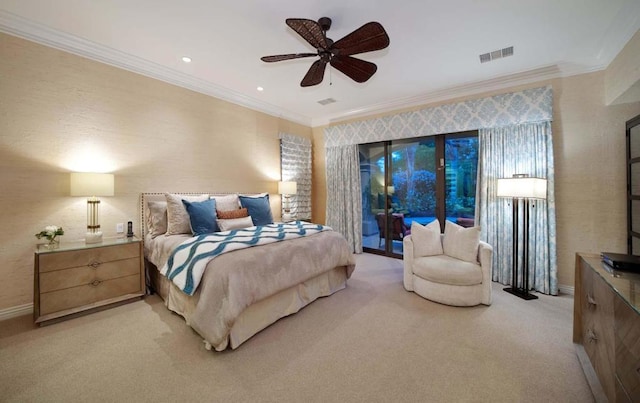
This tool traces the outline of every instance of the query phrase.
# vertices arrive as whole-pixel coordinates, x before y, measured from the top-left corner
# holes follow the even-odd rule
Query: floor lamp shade
[[[504,289],[504,290],[525,300],[536,299],[538,297],[529,293],[529,269],[528,265],[529,253],[528,247],[529,239],[529,199],[547,199],[547,179],[530,177],[525,174],[516,174],[511,178],[502,178],[497,180],[497,188],[496,197],[512,198],[513,220],[513,233],[512,277],[511,286]],[[520,205],[522,205],[522,210],[523,214],[522,221],[523,225],[522,232],[522,239],[523,249],[521,252],[519,246],[520,231],[519,227],[520,219]],[[522,273],[522,286],[519,286],[518,265],[521,261]]]
[[[71,173],[70,182],[70,192],[71,196],[87,196],[87,232],[85,238],[86,243],[97,243],[102,241],[102,233],[100,229],[99,218],[99,209],[100,201],[97,196],[114,196],[114,174],[92,173]]]
[[[497,197],[523,198],[546,199],[547,193],[547,181],[546,179],[523,176],[513,176],[515,177],[498,179],[497,188]]]

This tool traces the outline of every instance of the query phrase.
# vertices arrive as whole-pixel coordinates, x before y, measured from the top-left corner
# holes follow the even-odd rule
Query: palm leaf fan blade
[[[329,64],[346,75],[356,82],[361,83],[365,82],[373,76],[377,70],[377,66],[373,63],[369,62],[349,56],[334,56]]]
[[[325,49],[329,46],[325,37],[324,32],[318,22],[307,19],[298,19],[290,18],[286,20],[286,24],[316,49]]]
[[[317,56],[317,54],[315,53],[299,53],[295,54],[287,54],[268,56],[261,57],[261,60],[265,62],[275,62],[294,59],[300,58]]]
[[[307,73],[301,82],[301,87],[307,87],[316,85],[321,83],[323,79],[327,61],[320,59],[313,63],[309,69]]]
[[[332,53],[345,56],[379,50],[389,47],[390,41],[388,36],[382,25],[377,22],[369,22],[336,42],[331,47]]]

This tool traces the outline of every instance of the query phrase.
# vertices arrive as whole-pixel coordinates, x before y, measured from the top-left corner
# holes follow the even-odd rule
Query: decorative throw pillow
[[[216,221],[216,216],[215,199],[209,199],[201,202],[191,202],[186,200],[182,200],[189,216],[191,231],[194,236],[212,233],[220,231]]]
[[[223,211],[227,211],[236,210],[240,208],[239,198],[237,194],[228,194],[230,195],[218,196],[212,196],[211,198],[216,200],[216,209]]]
[[[249,214],[248,215],[248,211],[245,207],[240,209],[225,211],[217,210],[217,217],[220,219],[231,219],[247,217]]]
[[[411,225],[411,237],[413,241],[413,245],[414,257],[420,257],[438,255],[443,254],[443,249],[440,231],[440,224],[438,218],[425,226],[413,221]]]
[[[154,238],[167,232],[167,205],[166,201],[147,201],[147,224],[148,234],[153,238]]]
[[[254,226],[251,216],[247,216],[247,217],[231,219],[217,219],[217,223],[221,231],[226,231],[235,229],[239,229],[246,228]]]
[[[264,194],[263,196],[248,196],[240,195],[239,197],[242,208],[247,208],[249,215],[252,217],[254,226],[265,225],[273,223],[272,213],[270,207],[268,194]]]
[[[447,220],[445,224],[445,230],[443,242],[443,250],[446,255],[465,261],[476,263],[478,251],[480,235],[480,227],[475,227],[465,228]]]
[[[199,196],[183,196],[166,193],[165,196],[167,204],[167,235],[183,234],[187,234],[191,233],[190,219],[185,207],[181,201],[184,200],[195,202],[208,200],[209,198],[208,194],[204,194]]]

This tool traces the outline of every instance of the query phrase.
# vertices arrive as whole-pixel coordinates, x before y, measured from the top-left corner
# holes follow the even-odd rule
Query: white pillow
[[[438,255],[443,254],[443,249],[440,232],[440,223],[437,219],[425,226],[413,221],[411,225],[411,236],[413,244],[414,257],[420,257]]]
[[[165,196],[167,204],[167,228],[166,235],[185,234],[192,234],[189,215],[182,201],[183,199],[188,201],[197,202],[205,201],[209,199],[209,195],[205,194],[197,196],[183,196],[166,193]]]
[[[216,203],[216,210],[225,211],[238,210],[240,206],[239,198],[237,194],[229,194],[231,195],[217,196],[212,196],[211,198],[215,199]]]
[[[239,218],[233,219],[217,219],[217,223],[221,231],[226,231],[235,229],[239,229],[246,228],[254,226],[251,216]]]
[[[149,235],[153,238],[157,237],[159,235],[166,233],[167,229],[167,205],[166,201],[147,201],[147,226]]]
[[[447,220],[445,224],[445,230],[443,244],[444,253],[449,256],[468,262],[477,263],[477,258],[480,236],[480,227],[475,227],[465,228]]]

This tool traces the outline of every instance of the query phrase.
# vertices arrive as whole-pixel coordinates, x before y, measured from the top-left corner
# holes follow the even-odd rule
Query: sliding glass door
[[[443,230],[445,218],[464,226],[472,226],[474,222],[475,204],[475,190],[477,171],[477,132],[461,133],[360,145],[360,161],[363,198],[363,244],[365,251],[399,257],[403,256],[402,239],[409,234],[412,221],[425,225],[439,218]]]

